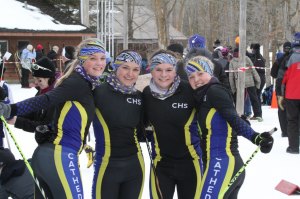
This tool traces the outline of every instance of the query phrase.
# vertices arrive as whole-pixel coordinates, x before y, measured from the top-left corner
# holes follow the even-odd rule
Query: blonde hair
[[[83,40],[76,48],[76,50],[74,54],[75,59],[70,63],[68,68],[67,71],[65,71],[64,75],[60,77],[57,81],[55,85],[55,87],[59,86],[65,79],[67,79],[74,70],[77,65],[79,65],[80,62],[78,58],[79,52],[80,52],[82,48],[86,47],[87,44],[91,42],[95,42],[95,41],[99,42],[100,41],[96,38],[90,38]]]

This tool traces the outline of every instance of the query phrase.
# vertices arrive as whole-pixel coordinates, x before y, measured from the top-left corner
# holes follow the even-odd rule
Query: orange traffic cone
[[[278,108],[277,97],[276,96],[276,92],[277,91],[273,90],[271,104],[271,108]]]

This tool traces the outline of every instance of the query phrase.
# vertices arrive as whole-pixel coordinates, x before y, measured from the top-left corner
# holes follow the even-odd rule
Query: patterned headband
[[[92,41],[88,43],[83,47],[81,48],[79,52],[78,59],[79,59],[81,64],[82,64],[87,60],[90,55],[97,53],[101,53],[105,54],[106,51],[105,50],[102,43],[99,41]]]
[[[153,70],[157,65],[166,63],[172,65],[176,70],[176,65],[177,61],[175,57],[167,53],[161,53],[156,55],[151,59],[150,70]]]
[[[113,70],[118,70],[116,69],[124,63],[127,62],[133,62],[139,65],[140,68],[141,66],[142,59],[141,55],[134,51],[126,51],[121,53],[116,57],[116,58],[112,66]]]
[[[208,59],[204,57],[200,56],[193,58],[189,61],[188,62],[185,68],[185,72],[187,73],[187,76],[190,76],[193,72],[200,71],[206,72],[213,76],[213,72],[214,66],[212,62]]]

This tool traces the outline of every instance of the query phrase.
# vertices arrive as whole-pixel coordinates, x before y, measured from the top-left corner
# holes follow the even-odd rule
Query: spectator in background
[[[261,106],[261,99],[262,91],[264,87],[266,82],[265,69],[265,60],[261,54],[260,51],[260,44],[258,43],[256,43],[252,45],[252,54],[249,54],[251,60],[253,64],[256,68],[255,68],[258,73],[259,74],[261,83],[259,89],[257,89],[257,95],[260,106]],[[251,120],[255,120],[257,119],[256,117],[252,117]]]
[[[56,46],[53,46],[51,51],[49,51],[49,54],[48,52],[47,56],[51,61],[52,59],[52,61],[56,69],[57,67],[57,63],[58,55],[59,47],[55,45]]]
[[[213,46],[214,52],[213,50],[212,56],[214,59],[218,59],[222,57],[221,51],[223,48],[222,44],[221,46],[221,41],[219,39],[215,39],[217,40],[215,41]]]
[[[288,120],[287,129],[288,141],[289,145],[285,152],[293,154],[299,154],[299,129],[300,107],[300,67],[299,69],[300,63],[300,31],[294,34],[291,53],[288,60],[286,64],[286,71],[283,78],[281,88],[283,96],[279,97],[278,103],[279,107],[283,109],[285,108],[287,113],[287,122]],[[285,103],[285,107],[282,105],[284,97]]]
[[[140,75],[147,74],[149,73],[148,62],[147,54],[146,51],[141,51],[143,52],[140,52],[141,57],[142,55],[142,62],[141,71]]]
[[[4,148],[0,147],[0,198],[5,199],[9,196],[15,199],[34,199],[34,182],[31,175],[25,165],[24,160],[15,160],[14,156],[9,149]]]
[[[68,68],[68,67],[70,64],[75,58],[75,47],[71,46],[65,46],[62,51],[62,59],[64,66],[63,71],[66,72]]]
[[[213,59],[212,54],[209,50],[205,48],[205,42],[206,42],[205,38],[199,35],[195,34],[196,35],[191,36],[188,41],[188,52],[186,56],[185,55],[185,60],[188,60],[196,56],[204,56],[211,60],[213,62],[214,66],[214,76],[224,85],[229,89],[230,89],[229,81],[224,69],[221,64],[217,59]]]
[[[259,88],[260,84],[260,78],[257,72],[254,68],[251,68],[245,71],[245,90],[249,96],[253,109],[254,115],[253,117],[257,118],[258,121],[261,122],[263,121],[262,116],[262,112],[260,104],[259,104],[256,90]],[[234,96],[235,96],[234,99],[236,99],[236,95],[238,82],[238,72],[230,72],[229,75],[229,79],[231,90]],[[235,48],[233,56],[233,58],[230,62],[229,66],[229,70],[236,71],[238,71],[239,67],[239,49]],[[253,64],[250,59],[250,58],[246,56],[245,59],[246,63],[246,67],[251,67]]]
[[[291,42],[285,42],[283,45],[283,54],[281,57],[277,58],[272,67],[270,73],[273,78],[276,78],[275,89],[277,98],[279,98],[281,95],[282,97],[281,90],[281,85],[284,74],[286,70],[286,68],[285,66],[290,54],[291,46]],[[282,134],[280,135],[283,137],[287,137],[287,123],[288,123],[285,109],[281,107],[279,107],[278,110],[278,117]]]
[[[44,49],[42,45],[40,44],[39,43],[36,47],[36,61],[38,61],[40,59],[44,56],[45,56],[44,51]]]
[[[177,73],[179,76],[181,80],[189,81],[188,80],[188,79],[184,69],[184,65],[183,54],[184,49],[183,45],[178,43],[173,43],[175,44],[170,44],[167,48],[167,50],[169,50],[175,53],[175,54],[181,59],[177,60],[176,68],[177,66]]]
[[[31,44],[28,44],[26,48],[24,49],[23,49],[21,57],[21,63],[22,67],[21,72],[22,77],[21,78],[21,84],[22,88],[30,88],[29,85],[29,76],[32,63],[34,63],[36,59],[36,54],[35,50]]]

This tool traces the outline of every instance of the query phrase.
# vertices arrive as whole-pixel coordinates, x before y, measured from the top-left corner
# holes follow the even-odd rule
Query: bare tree
[[[169,19],[170,14],[174,8],[176,4],[177,0],[153,0],[154,5],[154,9],[156,20],[157,29],[158,39],[158,44],[160,48],[164,49],[169,43],[169,25],[170,25],[169,21],[168,17]]]

